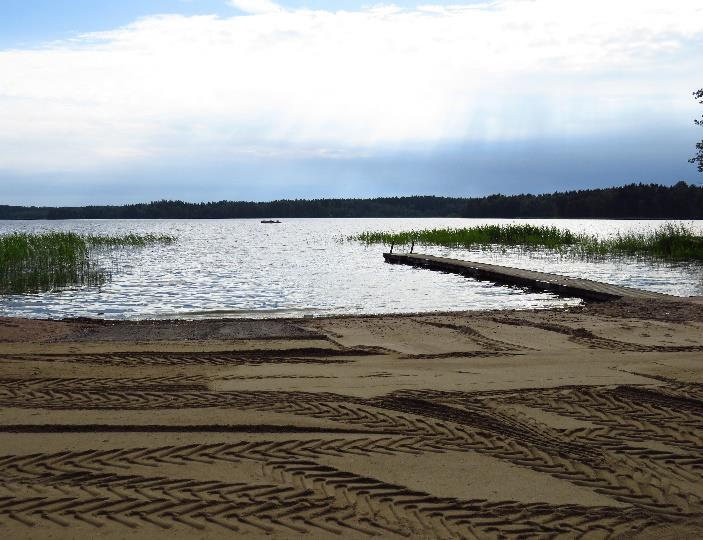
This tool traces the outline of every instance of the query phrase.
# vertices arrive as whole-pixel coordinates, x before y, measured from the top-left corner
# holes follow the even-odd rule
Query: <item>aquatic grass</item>
[[[167,245],[172,244],[177,241],[177,237],[170,235],[140,234],[129,233],[122,235],[90,235],[82,236],[90,247],[145,247],[157,244]]]
[[[598,256],[619,255],[675,261],[703,261],[703,237],[691,228],[683,224],[667,223],[652,231],[644,232],[618,233],[613,238],[600,239],[593,237],[585,237],[578,247],[583,254],[589,256]]]
[[[579,243],[581,237],[577,234],[554,226],[515,225],[486,225],[464,228],[433,229],[399,232],[388,232],[378,231],[366,232],[347,238],[369,244],[379,244],[403,246],[413,243],[420,245],[434,245],[458,248],[468,248],[478,246],[498,245],[509,246],[527,246],[553,248]]]
[[[0,236],[0,294],[18,294],[47,291],[76,286],[98,286],[106,282],[112,275],[96,252],[100,250],[126,247],[144,247],[149,245],[173,243],[177,238],[167,235],[142,235],[130,234],[118,236],[88,235],[81,235],[71,232],[23,233],[18,232]]]
[[[348,240],[360,241],[368,245],[375,244],[394,245],[400,247],[415,244],[421,246],[440,246],[452,248],[490,248],[510,246],[528,250],[543,249],[556,251],[562,254],[591,258],[614,256],[629,256],[674,261],[703,261],[703,237],[684,224],[667,223],[652,231],[619,233],[610,238],[603,238],[549,226],[537,226],[526,224],[496,225],[486,225],[464,228],[433,229],[398,232],[371,231],[348,237]]]
[[[88,256],[88,247],[84,239],[74,233],[52,233],[40,234],[14,233],[0,237],[0,290],[3,294],[12,293],[32,292],[51,289],[69,284],[101,284],[102,276],[91,268],[91,262]]]

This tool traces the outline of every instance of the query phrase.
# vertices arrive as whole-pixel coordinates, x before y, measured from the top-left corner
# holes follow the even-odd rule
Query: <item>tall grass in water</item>
[[[579,244],[578,249],[586,256],[607,256],[612,254],[675,261],[703,261],[703,237],[686,225],[667,223],[652,232],[634,232],[622,234],[619,233],[612,238],[602,239],[587,237]]]
[[[132,233],[123,235],[88,235],[83,237],[90,247],[144,247],[156,244],[162,244],[166,245],[174,243],[178,239],[174,236],[168,235],[140,234],[135,234]]]
[[[347,238],[369,244],[394,245],[400,247],[412,244],[456,248],[470,248],[480,246],[511,246],[529,249],[545,249],[557,251],[563,254],[592,258],[611,256],[628,256],[677,261],[694,260],[703,262],[703,237],[685,225],[668,223],[653,231],[645,232],[619,233],[615,237],[602,239],[595,236],[577,233],[554,227],[528,225],[489,225],[452,229],[435,229],[399,232],[388,232],[378,231],[366,232]]]
[[[110,276],[100,264],[95,252],[96,248],[141,247],[158,243],[171,243],[175,241],[173,236],[141,235],[106,236],[96,235],[84,236],[69,232],[51,232],[42,234],[14,233],[0,236],[0,294],[17,294],[52,290],[75,286],[97,286],[103,284]]]
[[[468,247],[494,245],[557,248],[567,245],[573,245],[579,241],[580,236],[569,231],[547,226],[535,226],[528,224],[524,225],[485,225],[466,228],[446,229],[432,229],[394,233],[378,231],[372,232],[366,232],[348,238],[352,240],[356,240],[369,244],[381,244],[402,246],[409,245],[414,242],[419,245],[435,245],[447,247]]]

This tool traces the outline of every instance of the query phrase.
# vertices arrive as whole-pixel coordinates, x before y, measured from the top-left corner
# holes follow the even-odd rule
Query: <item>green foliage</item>
[[[38,292],[75,284],[99,285],[103,280],[103,276],[91,266],[87,243],[79,235],[72,233],[51,233],[34,235],[22,233],[0,236],[0,293]]]
[[[567,230],[561,230],[555,227],[524,225],[484,225],[467,228],[447,229],[435,229],[395,233],[381,232],[366,232],[348,238],[370,244],[379,243],[401,245],[409,245],[413,242],[419,245],[438,245],[448,247],[457,247],[468,248],[476,246],[499,245],[541,247],[556,248],[566,245],[574,244],[579,237]]]
[[[697,154],[687,161],[690,163],[697,165],[697,171],[703,173],[703,140],[696,144]],[[699,100],[699,104],[703,104],[703,89],[699,89],[693,93],[695,99]],[[696,125],[703,127],[703,119],[700,120],[696,119],[694,121]]]
[[[583,257],[626,256],[641,257],[673,261],[694,260],[703,261],[703,236],[698,235],[690,228],[684,225],[668,223],[651,232],[618,234],[611,238],[601,239],[597,237],[573,232],[555,227],[526,225],[490,225],[453,229],[438,229],[398,232],[371,231],[348,237],[348,240],[359,241],[368,245],[375,244],[393,245],[401,247],[414,243],[420,246],[440,246],[454,248],[472,248],[479,247],[512,246],[528,249],[547,249],[557,251],[563,254]]]
[[[84,237],[88,245],[92,247],[145,247],[150,245],[159,244],[168,245],[173,243],[178,239],[174,236],[168,235],[140,234],[135,234],[131,233],[124,235],[88,235]]]
[[[81,235],[70,232],[52,232],[40,234],[14,233],[0,236],[0,294],[12,294],[33,293],[58,289],[74,286],[100,286],[110,277],[99,264],[94,248],[142,247],[153,244],[169,244],[175,241],[175,237],[164,235],[140,235],[130,234],[121,236]]]
[[[578,246],[584,255],[598,255],[603,256],[612,254],[674,261],[703,260],[703,236],[698,235],[690,228],[684,225],[668,223],[651,232],[619,234],[609,239],[586,238]]]

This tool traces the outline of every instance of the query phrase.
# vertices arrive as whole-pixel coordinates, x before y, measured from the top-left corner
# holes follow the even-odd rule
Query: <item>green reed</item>
[[[632,256],[675,261],[696,260],[703,261],[703,237],[686,225],[667,223],[653,231],[643,232],[620,233],[611,238],[604,239],[551,226],[536,226],[527,224],[489,225],[450,229],[432,229],[397,232],[371,231],[348,237],[348,240],[360,241],[368,245],[375,244],[394,245],[399,247],[408,246],[414,243],[419,246],[440,246],[454,248],[492,248],[500,246],[518,247],[530,250],[545,249],[571,255],[590,258],[612,256]]]
[[[585,256],[599,256],[618,255],[676,261],[703,261],[703,237],[686,225],[667,223],[652,231],[644,232],[618,233],[613,238],[601,239],[593,237],[585,237],[579,244],[576,251]]]
[[[145,247],[157,244],[168,245],[176,242],[177,237],[169,235],[141,234],[130,233],[123,235],[88,235],[83,237],[89,246],[93,247]]]
[[[378,231],[366,232],[348,238],[370,244],[379,244],[404,246],[413,243],[420,245],[437,245],[447,247],[457,247],[468,248],[478,246],[498,245],[509,246],[529,246],[555,248],[566,245],[572,245],[578,242],[579,237],[574,233],[554,227],[526,225],[483,225],[468,228],[415,230],[396,233]]]
[[[0,236],[0,294],[14,294],[31,293],[54,290],[75,286],[98,286],[104,283],[111,277],[111,272],[107,271],[97,252],[101,250],[125,247],[143,247],[155,244],[169,244],[175,241],[175,237],[164,235],[142,235],[130,234],[118,236],[90,235],[81,235],[70,232],[51,232],[47,233],[13,233]]]

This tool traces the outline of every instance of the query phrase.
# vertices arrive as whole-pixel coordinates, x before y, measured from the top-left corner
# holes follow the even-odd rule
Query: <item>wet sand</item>
[[[275,320],[162,321],[120,322],[86,320],[50,321],[0,319],[0,533],[5,538],[330,538],[334,537],[487,538],[703,538],[703,302],[618,301],[550,311],[506,311]]]

